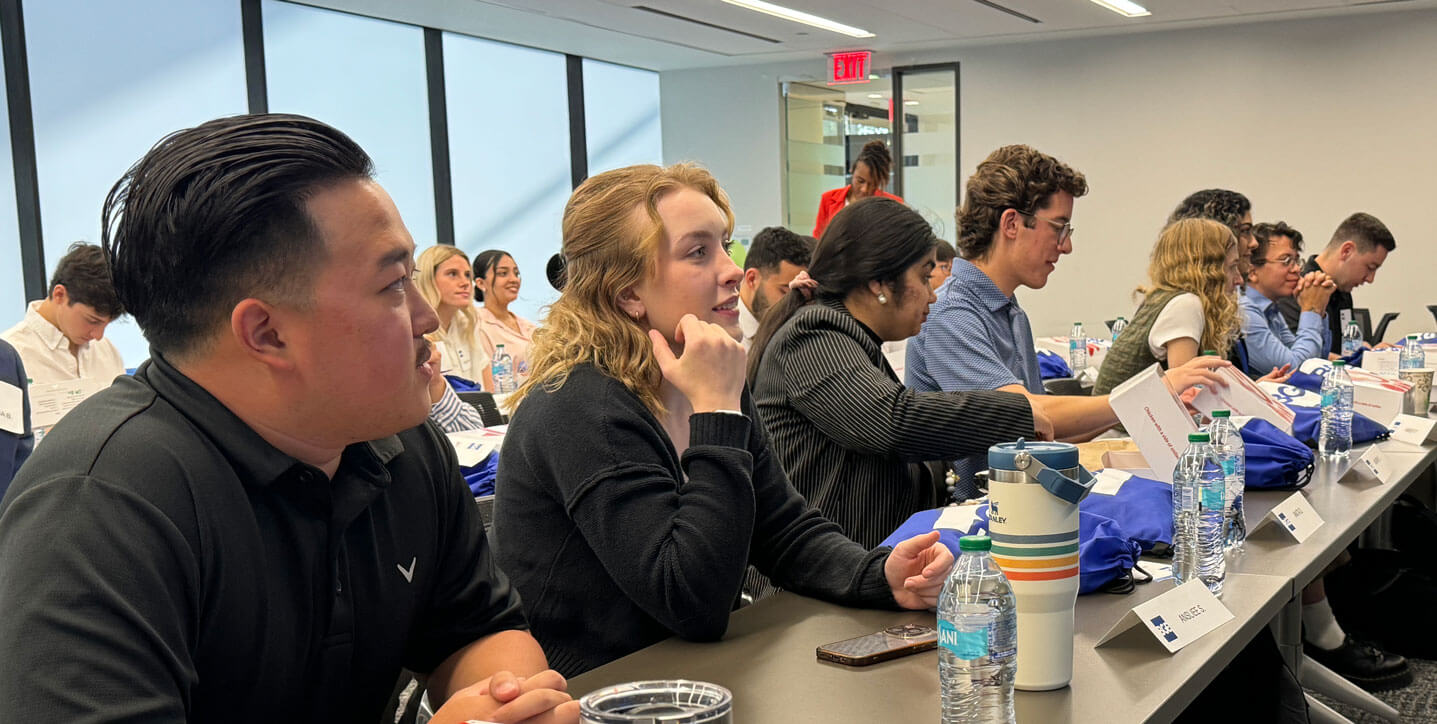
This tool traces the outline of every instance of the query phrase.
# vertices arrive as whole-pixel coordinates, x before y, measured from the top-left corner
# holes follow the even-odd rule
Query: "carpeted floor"
[[[1437,661],[1414,659],[1408,659],[1414,674],[1414,683],[1401,689],[1377,693],[1376,696],[1398,710],[1405,722],[1419,723],[1424,722],[1437,724]],[[1334,701],[1320,695],[1315,696],[1344,716],[1359,724],[1378,724],[1386,721],[1363,711]]]

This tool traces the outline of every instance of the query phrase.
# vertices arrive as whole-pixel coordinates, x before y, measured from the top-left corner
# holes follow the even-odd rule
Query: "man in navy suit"
[[[20,391],[20,403],[14,410],[0,409],[0,417],[16,414],[23,433],[17,433],[10,430],[6,420],[0,419],[0,498],[3,496],[15,474],[28,457],[33,446],[33,432],[30,425],[30,411],[27,378],[20,356],[10,344],[0,339],[0,385],[16,386]],[[0,396],[0,405],[4,404],[5,397]]]

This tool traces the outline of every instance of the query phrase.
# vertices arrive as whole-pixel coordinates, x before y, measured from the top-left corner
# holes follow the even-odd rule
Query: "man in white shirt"
[[[808,266],[816,241],[813,237],[800,235],[783,227],[763,228],[753,239],[744,261],[744,274],[739,291],[740,298],[739,317],[743,346],[748,349],[757,333],[760,320],[770,305],[780,300],[789,290],[788,284]]]
[[[123,360],[114,344],[103,338],[106,326],[125,312],[113,288],[108,265],[100,247],[77,241],[58,262],[52,278],[49,297],[30,304],[23,320],[0,335],[15,348],[21,357],[30,380],[36,385],[70,380],[99,379],[107,383],[125,372]]]

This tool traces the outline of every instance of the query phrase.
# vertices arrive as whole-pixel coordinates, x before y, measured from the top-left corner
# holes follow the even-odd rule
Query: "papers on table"
[[[476,430],[448,433],[446,436],[454,447],[459,465],[463,467],[476,467],[499,449],[503,441],[507,425]]]
[[[1179,458],[1188,445],[1187,434],[1197,431],[1197,427],[1181,401],[1166,387],[1158,365],[1154,364],[1113,389],[1109,402],[1127,431],[1133,438],[1156,479],[1171,484],[1173,471]]]

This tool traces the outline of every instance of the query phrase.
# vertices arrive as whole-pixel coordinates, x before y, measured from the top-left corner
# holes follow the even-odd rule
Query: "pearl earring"
[[[888,300],[886,296],[881,292],[877,294],[877,301],[881,304],[886,304]]]

